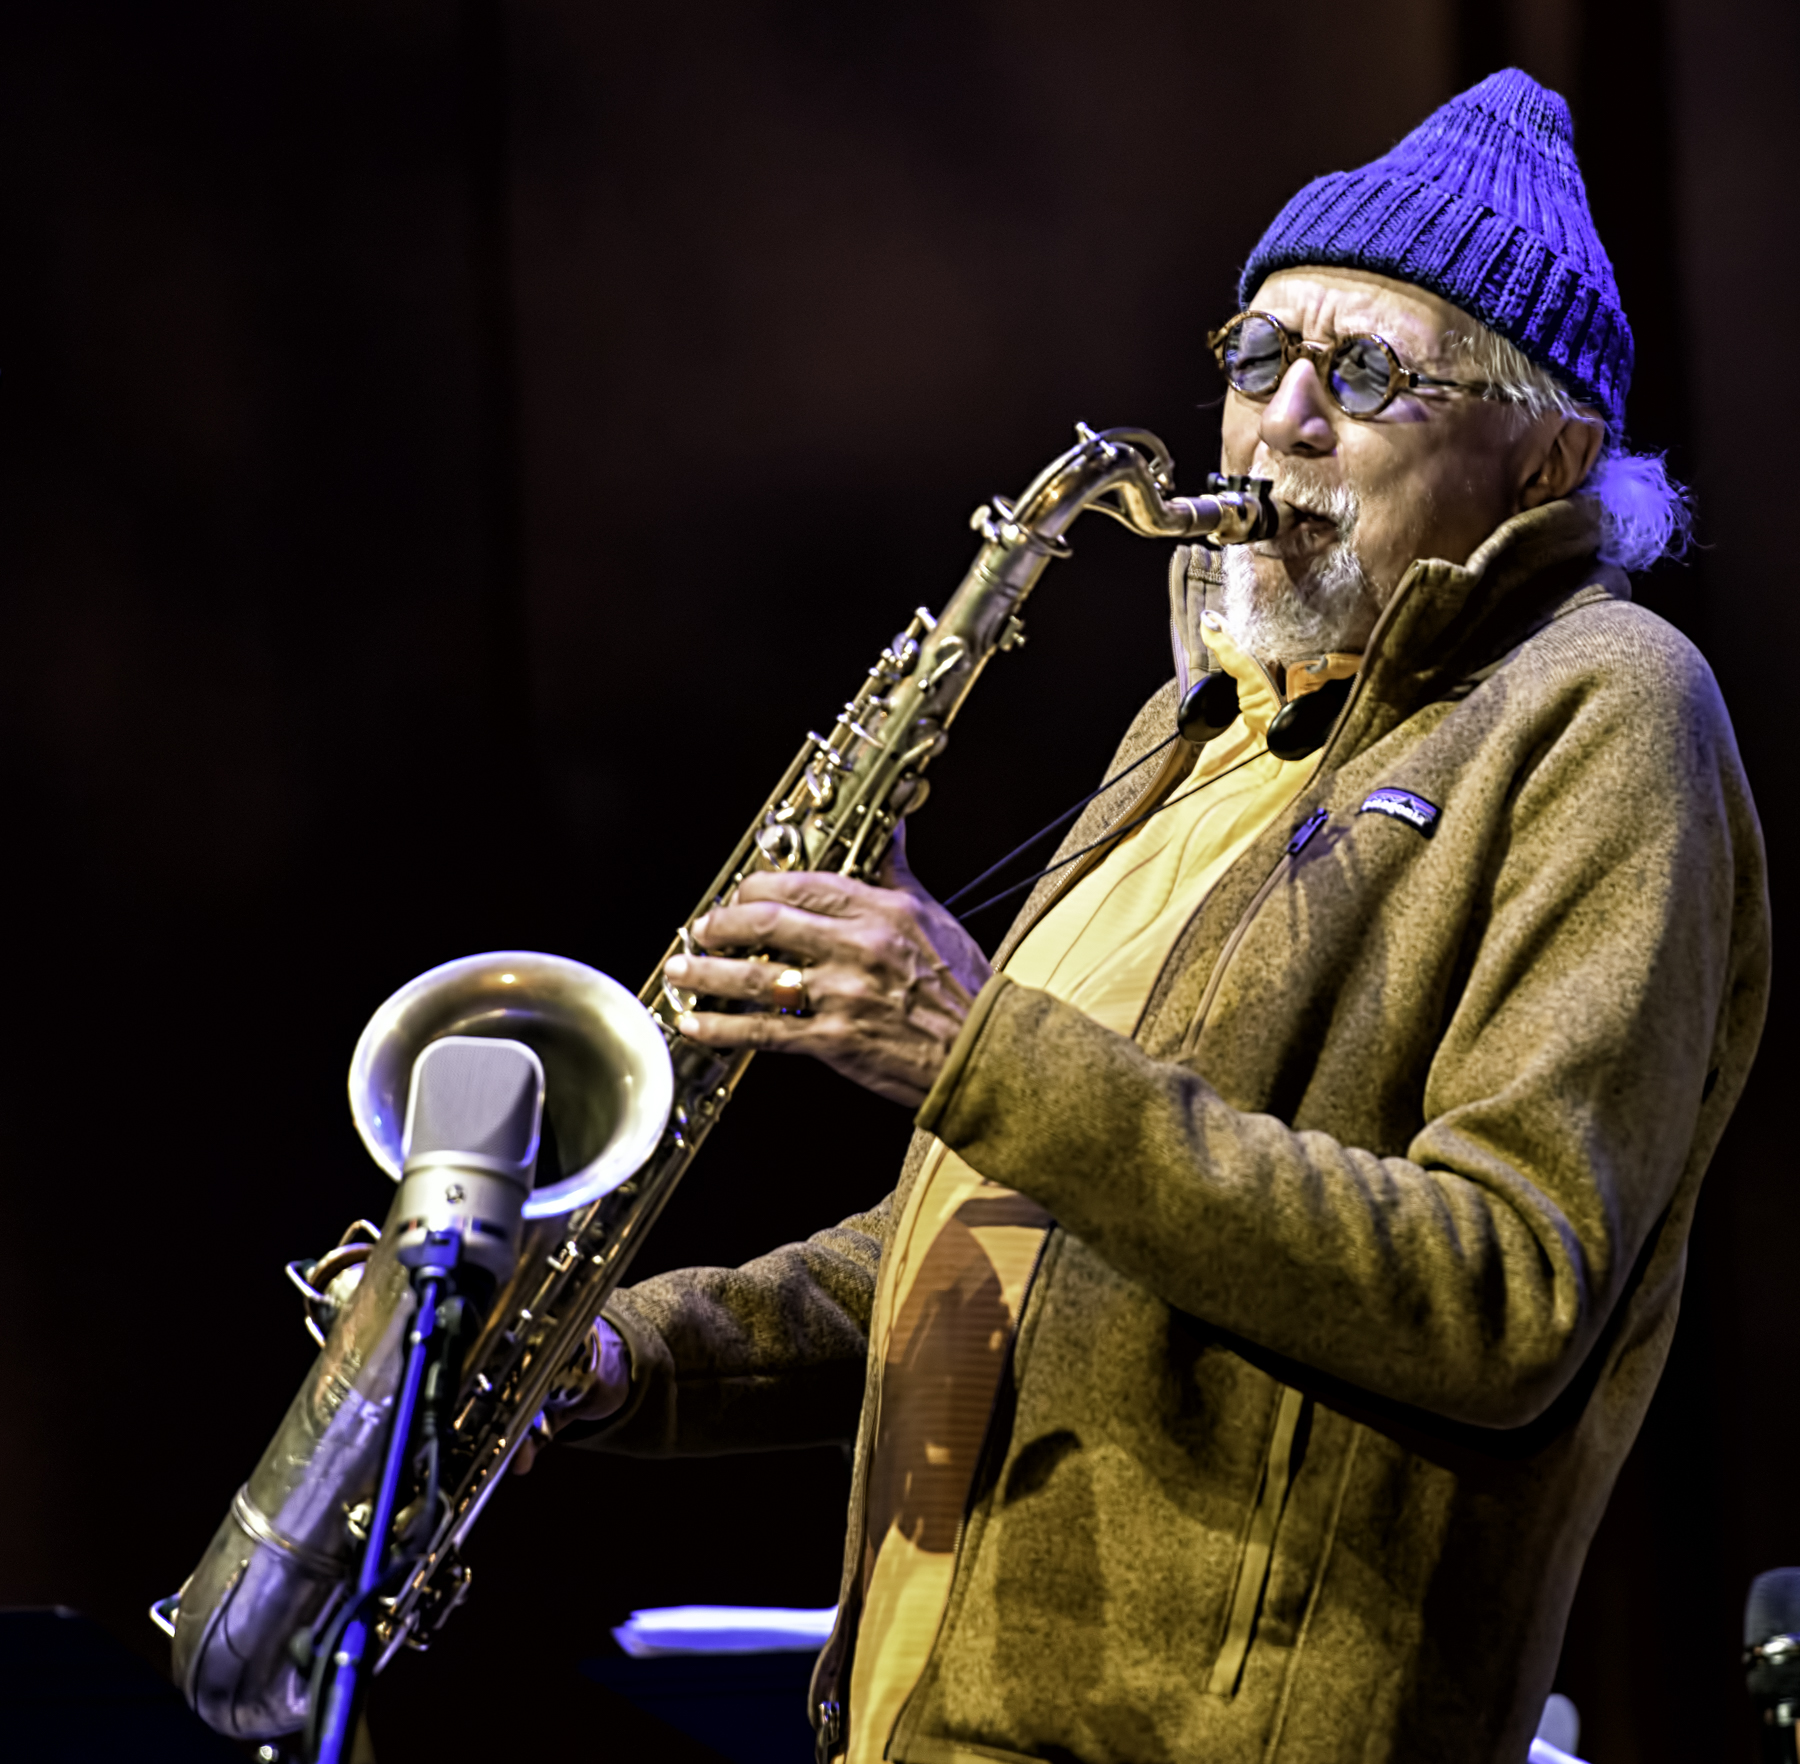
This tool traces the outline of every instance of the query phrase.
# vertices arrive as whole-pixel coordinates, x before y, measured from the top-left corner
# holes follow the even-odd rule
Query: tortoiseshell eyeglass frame
[[[1432,375],[1406,367],[1390,342],[1374,333],[1354,333],[1326,342],[1310,342],[1299,336],[1270,313],[1247,308],[1207,335],[1207,342],[1233,390],[1257,403],[1269,401],[1296,360],[1310,360],[1323,390],[1340,412],[1354,420],[1366,420],[1382,413],[1400,393],[1423,387],[1464,390],[1486,397],[1492,390],[1490,382],[1458,380]],[[1234,330],[1250,319],[1259,319],[1272,326],[1282,339],[1284,361],[1274,385],[1261,393],[1239,385],[1225,365],[1225,344]],[[1359,343],[1371,343],[1379,349],[1388,364],[1388,384],[1380,401],[1369,409],[1352,410],[1342,402],[1333,383],[1332,365],[1344,351]]]

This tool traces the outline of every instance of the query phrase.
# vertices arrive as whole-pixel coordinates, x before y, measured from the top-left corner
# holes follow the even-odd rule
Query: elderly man
[[[805,1051],[917,1111],[918,1135],[895,1192],[872,1211],[737,1270],[687,1270],[622,1292],[603,1324],[604,1373],[576,1419],[607,1450],[700,1453],[848,1436],[862,1402],[840,1622],[814,1679],[821,1757],[931,1761],[1522,1760],[1547,1693],[1581,1560],[1668,1353],[1698,1184],[1748,1071],[1765,1007],[1769,938],[1759,831],[1717,687],[1692,647],[1630,601],[1626,575],[1678,535],[1685,511],[1658,466],[1622,451],[1631,336],[1587,208],[1562,101],[1511,71],[1453,100],[1380,161],[1309,185],[1256,246],[1216,345],[1226,376],[1223,469],[1269,476],[1293,518],[1279,539],[1223,554],[1183,552],[1174,575],[1178,669],[1238,687],[1230,726],[1101,796],[1069,837],[1095,854],[1040,885],[992,964],[897,862],[889,889],[807,874],[753,878],[670,975],[712,996],[767,998],[769,950],[806,969],[810,1016],[698,1015],[683,1028],[706,1043]],[[1121,766],[1170,735],[1181,682],[1153,698],[1123,741]]]

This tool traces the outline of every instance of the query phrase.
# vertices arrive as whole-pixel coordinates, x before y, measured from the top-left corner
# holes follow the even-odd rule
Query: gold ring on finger
[[[806,1016],[811,1010],[804,971],[796,967],[787,967],[781,971],[769,986],[776,1013],[793,1016]]]

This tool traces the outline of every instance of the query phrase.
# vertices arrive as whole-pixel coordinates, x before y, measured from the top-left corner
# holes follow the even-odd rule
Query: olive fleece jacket
[[[1584,1552],[1667,1357],[1699,1181],[1746,1079],[1764,1015],[1770,944],[1760,833],[1722,701],[1701,656],[1597,561],[1594,506],[1571,500],[1509,520],[1464,566],[1417,562],[1388,606],[1311,783],[1196,909],[1130,1038],[1001,975],[987,986],[930,1097],[897,1193],[861,1216],[737,1270],[687,1270],[621,1292],[608,1312],[633,1354],[632,1398],[593,1444],[633,1452],[715,1452],[847,1437],[861,1408],[842,1617],[815,1676],[814,1708],[842,1703],[853,1641],[863,1490],[878,1382],[866,1335],[880,1256],[930,1133],[1053,1214],[958,1545],[953,1591],[929,1663],[893,1734],[889,1756],[922,1764],[1029,1759],[1075,1764],[1521,1763],[1550,1685]],[[1116,786],[1084,813],[1064,849],[1076,850],[1172,789],[1193,763],[1180,744],[1154,783]],[[1143,754],[1172,727],[1172,683],[1140,713],[1115,763]],[[1365,806],[1380,788],[1422,799],[1411,820]],[[1029,899],[1009,946],[1067,881],[1066,873]]]

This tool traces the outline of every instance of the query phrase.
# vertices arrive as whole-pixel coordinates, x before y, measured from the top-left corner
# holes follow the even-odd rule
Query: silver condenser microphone
[[[502,1281],[516,1262],[522,1208],[534,1184],[540,1144],[545,1078],[538,1056],[521,1041],[450,1035],[427,1044],[412,1068],[405,1132],[396,1257],[408,1267],[475,1265]]]

